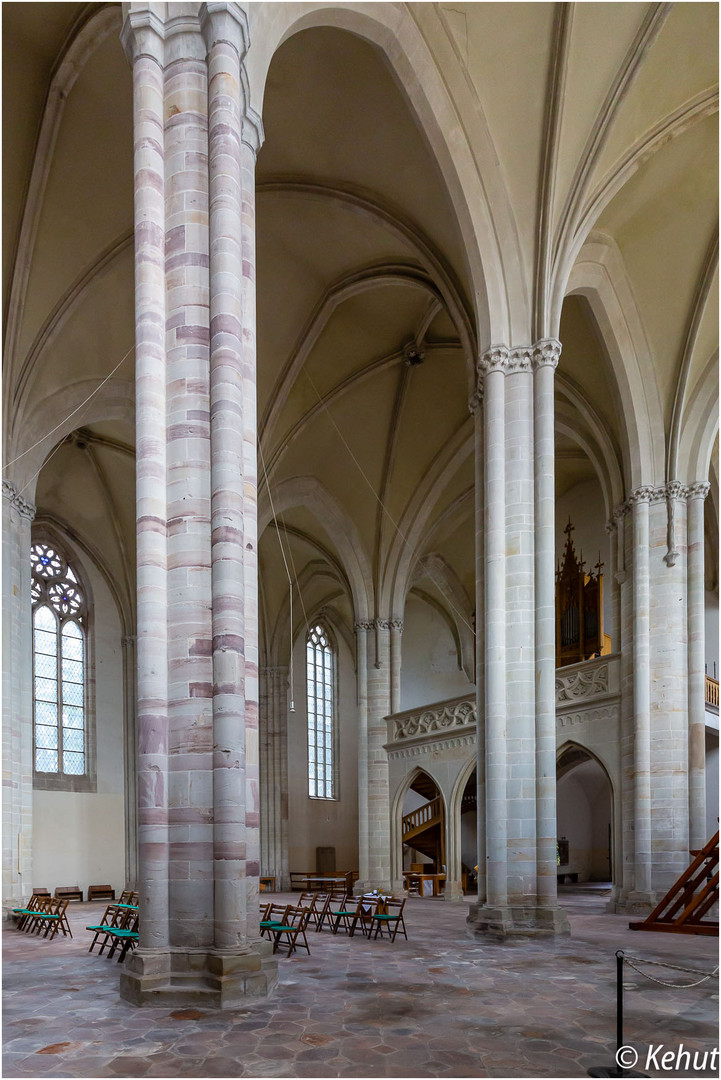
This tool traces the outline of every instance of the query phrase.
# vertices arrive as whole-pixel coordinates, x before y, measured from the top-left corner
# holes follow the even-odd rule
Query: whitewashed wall
[[[706,789],[707,823],[706,835],[709,840],[719,828],[719,739],[718,734],[707,730],[706,737]]]
[[[125,818],[121,625],[114,601],[103,578],[87,557],[76,554],[76,558],[90,584],[94,601],[95,725],[97,756],[97,792],[76,792],[35,790],[33,794],[33,885],[53,888],[64,885],[79,885],[85,893],[89,884],[110,884],[119,892],[125,887]],[[66,544],[69,556],[73,555],[70,545]]]
[[[705,661],[708,675],[713,676],[715,667],[716,673],[715,677],[719,678],[719,598],[717,592],[705,592]]]
[[[341,871],[358,869],[358,786],[357,781],[358,735],[354,663],[345,642],[338,640],[339,770],[339,797],[335,801],[312,799],[307,794],[307,721],[305,667],[305,635],[301,635],[294,647],[294,694],[295,712],[288,717],[289,804],[289,871],[311,871],[316,869],[316,847],[336,847],[336,868]]]
[[[448,699],[468,693],[473,687],[459,666],[457,649],[449,626],[439,613],[428,604],[413,595],[408,596],[404,614],[404,628],[402,638],[401,710],[408,709]]]

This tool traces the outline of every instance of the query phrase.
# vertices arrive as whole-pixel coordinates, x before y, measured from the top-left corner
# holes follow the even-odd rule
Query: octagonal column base
[[[275,986],[278,976],[278,963],[269,942],[258,940],[242,951],[227,953],[212,950],[175,948],[166,950],[137,949],[127,955],[120,978],[120,994],[122,998],[138,1006],[196,1007],[221,1010],[236,1008],[248,1000],[266,997]]]
[[[515,939],[531,937],[547,937],[570,935],[570,926],[566,913],[559,907],[490,907],[485,904],[471,904],[466,922],[468,936],[480,941],[499,942],[509,942]]]

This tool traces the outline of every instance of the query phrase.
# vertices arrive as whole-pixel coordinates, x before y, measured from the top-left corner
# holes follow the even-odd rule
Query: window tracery
[[[76,575],[56,545],[39,541],[31,546],[33,651],[34,766],[36,774],[76,777],[87,774],[86,703],[86,599]]]
[[[335,764],[335,653],[328,634],[321,624],[316,624],[310,631],[306,640],[307,704],[308,744],[308,793],[311,798],[336,799]]]

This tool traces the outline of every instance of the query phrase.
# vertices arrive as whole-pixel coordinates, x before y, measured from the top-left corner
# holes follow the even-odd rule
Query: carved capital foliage
[[[609,689],[609,670],[608,665],[604,664],[589,670],[578,670],[566,675],[557,675],[555,684],[556,700],[559,704],[568,701],[573,701],[594,696],[603,693],[607,693]]]
[[[490,348],[478,361],[476,370],[479,380],[479,384],[485,376],[494,372],[505,372],[509,359],[510,350],[504,345],[497,345]]]
[[[630,493],[627,502],[630,507],[639,504],[648,503],[655,501],[657,489],[650,486],[641,486]]]
[[[27,518],[32,521],[36,514],[36,507],[32,503],[21,496],[12,482],[3,479],[2,486],[2,490],[3,498],[9,502],[13,509],[17,511],[20,515]]]
[[[708,481],[702,481],[690,485],[687,490],[687,497],[690,499],[700,499],[705,500],[710,490],[710,485]]]
[[[533,365],[536,369],[549,366],[555,369],[559,361],[562,349],[561,343],[556,339],[542,339],[535,344],[533,348]]]
[[[531,346],[522,346],[510,348],[504,344],[492,346],[479,360],[476,367],[479,388],[483,379],[488,374],[499,371],[508,374],[546,367],[555,368],[558,364],[562,348],[561,343],[555,339],[543,339]]]
[[[402,634],[404,628],[404,624],[403,620],[399,619],[393,619],[389,621],[389,626],[392,631],[396,631]]]

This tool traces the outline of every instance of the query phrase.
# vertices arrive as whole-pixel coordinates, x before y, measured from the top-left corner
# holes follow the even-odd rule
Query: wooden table
[[[275,892],[275,876],[259,876],[259,892],[265,892],[270,891]]]
[[[403,874],[406,890],[409,891],[410,882],[413,880],[419,882],[419,896],[425,896],[431,895],[436,896],[440,895],[446,879],[446,874],[421,873],[413,871],[404,871]]]

